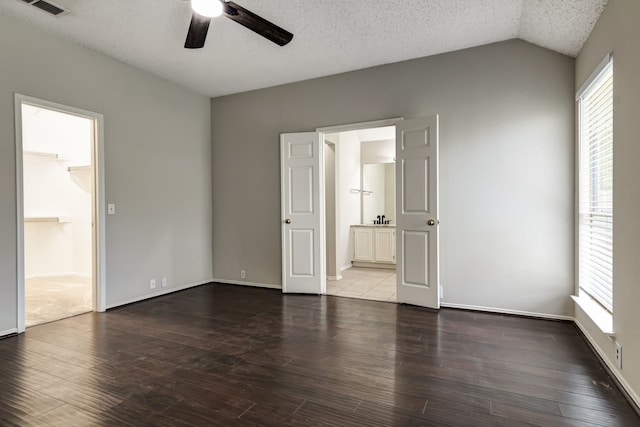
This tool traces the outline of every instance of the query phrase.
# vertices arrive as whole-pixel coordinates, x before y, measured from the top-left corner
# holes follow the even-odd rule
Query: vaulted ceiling
[[[224,17],[213,18],[204,49],[190,50],[183,47],[192,12],[189,0],[50,0],[71,12],[55,17],[19,0],[0,0],[0,13],[154,74],[188,87],[197,92],[214,97],[447,52],[514,38],[518,38],[569,56],[577,55],[608,0],[326,0],[318,1],[296,0],[234,0],[239,5],[294,33],[294,38],[287,46],[280,47]]]

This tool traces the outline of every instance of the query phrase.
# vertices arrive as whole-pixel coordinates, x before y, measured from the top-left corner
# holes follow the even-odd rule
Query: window
[[[579,120],[579,163],[578,190],[579,194],[578,221],[578,283],[581,296],[583,291],[611,314],[613,310],[613,274],[612,270],[613,260],[613,62],[608,58],[601,66],[595,75],[577,95]]]

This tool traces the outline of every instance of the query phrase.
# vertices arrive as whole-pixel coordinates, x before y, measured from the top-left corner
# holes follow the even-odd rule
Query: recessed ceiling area
[[[55,4],[71,12],[57,17],[29,5],[22,0],[0,0],[0,13],[184,86],[202,94],[213,97],[267,87],[462,49],[517,38],[571,56],[577,55],[608,0],[333,0],[313,1],[275,0],[236,0],[237,4],[290,31],[295,36],[287,46],[280,47],[228,19],[221,17],[212,20],[204,48],[195,50],[183,48],[192,13],[189,0],[54,0]]]

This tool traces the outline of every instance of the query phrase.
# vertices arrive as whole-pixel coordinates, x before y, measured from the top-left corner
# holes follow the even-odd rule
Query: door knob
[[[430,219],[427,221],[427,225],[432,226],[434,226],[436,223],[436,221],[432,219]]]
[[[286,220],[285,218],[285,223],[287,224],[291,224],[291,219],[287,218]]]

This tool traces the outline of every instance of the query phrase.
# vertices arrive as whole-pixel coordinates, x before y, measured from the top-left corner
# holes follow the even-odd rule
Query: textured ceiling
[[[183,0],[51,0],[57,4],[71,10],[70,14],[56,18],[18,0],[0,0],[0,12],[141,69],[188,87],[197,92],[213,97],[328,75],[516,38],[571,56],[576,57],[608,0],[244,0],[234,0],[240,5],[258,14],[293,33],[295,39],[288,45],[281,48],[223,16],[212,21],[205,47],[199,50],[188,50],[183,47],[191,15],[190,2]]]

